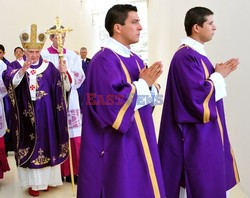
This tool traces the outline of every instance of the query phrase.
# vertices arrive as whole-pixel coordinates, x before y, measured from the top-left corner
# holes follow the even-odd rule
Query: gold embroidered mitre
[[[38,30],[36,24],[32,24],[30,27],[30,29],[24,31],[20,34],[20,38],[22,45],[24,49],[42,49],[44,45],[46,40],[46,36],[44,32]]]

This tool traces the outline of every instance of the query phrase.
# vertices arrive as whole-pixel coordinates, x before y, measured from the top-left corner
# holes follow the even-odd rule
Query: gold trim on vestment
[[[9,84],[9,88],[7,90],[9,97],[13,107],[15,107],[16,103],[15,102],[14,89],[12,85],[13,84]]]
[[[44,165],[49,163],[50,160],[51,159],[43,155],[43,153],[44,151],[40,148],[38,152],[39,153],[38,157],[34,160],[31,161],[31,163],[33,163],[35,165]]]
[[[230,151],[232,156],[233,162],[233,166],[234,172],[236,183],[239,183],[240,181],[237,167],[234,154],[232,148],[230,144]]]
[[[47,95],[49,94],[42,90],[37,90],[36,94],[36,98],[37,100],[42,98]]]
[[[209,73],[206,65],[203,61],[202,59],[201,61],[205,74],[205,79],[207,80],[209,77]]]
[[[24,109],[23,114],[24,115],[27,117],[30,117],[31,124],[34,126],[35,122],[35,118],[33,109],[31,104],[28,102],[28,109]]]
[[[29,151],[30,147],[26,147],[28,148],[18,149],[18,155],[20,159],[20,160],[27,156],[27,155]]]
[[[137,60],[135,59],[139,72],[141,72],[141,69],[139,64]]]
[[[214,88],[213,83],[211,81],[207,80],[209,78],[209,74],[206,66],[204,62],[203,61],[202,59],[201,62],[202,63],[205,74],[205,77],[206,81],[210,83],[211,85],[211,89],[209,93],[205,99],[203,103],[204,112],[203,117],[203,122],[206,123],[210,121],[210,116],[209,101],[212,95]]]
[[[31,141],[35,139],[35,137],[33,133],[31,133],[30,136]]]
[[[156,198],[160,198],[160,195],[158,183],[156,176],[156,175],[152,158],[149,147],[146,136],[144,128],[138,110],[136,110],[135,113],[135,119],[138,129],[144,152],[148,168],[150,177],[151,180],[154,193],[154,197]]]
[[[217,109],[216,110],[217,116],[217,120],[220,132],[222,142],[223,148],[224,151],[224,142],[223,129],[221,121],[220,116]]]
[[[57,111],[61,112],[59,111],[64,110],[64,105],[62,101],[59,105],[58,103],[56,107]]]
[[[120,61],[122,68],[126,77],[127,82],[130,83],[131,83],[131,79],[128,71],[122,60],[120,58],[115,52],[111,50],[117,57]]]
[[[128,108],[131,104],[136,90],[134,85],[131,84],[131,91],[129,96],[127,100],[122,107],[119,112],[116,118],[116,119],[113,124],[112,127],[116,129],[117,130],[118,130],[121,124],[125,114]]]
[[[113,53],[117,56],[120,61],[121,65],[126,77],[127,82],[130,83],[131,87],[131,91],[129,96],[127,100],[122,107],[119,112],[112,126],[114,128],[117,130],[118,130],[121,124],[125,114],[128,108],[132,102],[134,95],[136,90],[134,85],[132,84],[131,83],[131,79],[128,71],[126,67],[123,62],[117,54],[113,51]]]
[[[213,84],[211,81],[206,81],[209,82],[211,85],[211,89],[208,95],[205,99],[203,105],[204,111],[203,118],[203,122],[206,123],[210,121],[210,112],[209,105],[209,101],[212,95],[214,89]]]
[[[67,142],[65,143],[60,145],[60,153],[59,158],[63,158],[68,154],[69,150],[69,143]]]
[[[237,167],[233,151],[231,145],[230,146],[230,150],[233,162],[233,166],[235,178],[236,183],[240,183],[238,182],[240,181]],[[220,117],[217,109],[217,115],[218,119],[217,119],[219,127],[222,140],[223,149],[224,151],[224,142],[223,129]]]

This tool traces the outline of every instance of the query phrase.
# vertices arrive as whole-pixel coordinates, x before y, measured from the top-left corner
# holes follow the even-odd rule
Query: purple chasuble
[[[215,92],[213,83],[208,77],[215,71],[209,59],[191,48],[183,45],[175,54],[172,60],[169,71],[165,98],[160,129],[159,142],[159,149],[161,160],[162,170],[165,184],[166,194],[167,198],[179,198],[179,191],[181,185],[186,187],[188,197],[193,198],[226,198],[226,190],[228,190],[239,182],[239,178],[235,160],[228,136],[226,125],[222,99],[216,102],[215,99]]]
[[[134,111],[137,97],[135,86],[131,83],[139,78],[139,70],[145,66],[142,61],[136,54],[131,54],[130,58],[123,57],[113,52],[109,49],[103,48],[94,57],[91,61],[87,74],[85,87],[82,140],[81,148],[77,197],[80,198],[142,198],[164,197],[165,194],[156,139],[152,116],[152,107],[147,105],[137,111]]]
[[[41,73],[36,76],[37,83],[36,90],[36,101],[32,101],[29,88],[29,73],[27,72],[18,86],[14,89],[12,82],[13,78],[22,66],[17,61],[13,61],[3,75],[3,79],[9,95],[11,103],[11,130],[16,133],[14,135],[15,156],[17,161],[17,165],[21,167],[35,169],[57,165],[63,162],[68,157],[68,142],[67,119],[66,109],[62,91],[60,74],[53,64],[49,62],[47,68]],[[31,69],[37,69],[42,65],[43,61],[41,58],[38,65],[32,65]]]

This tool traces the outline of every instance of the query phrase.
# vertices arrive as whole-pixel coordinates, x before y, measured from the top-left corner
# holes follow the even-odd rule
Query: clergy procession
[[[139,42],[142,26],[137,11],[137,7],[129,4],[116,4],[109,9],[105,18],[105,28],[109,35],[108,40],[91,59],[87,58],[87,47],[80,47],[80,54],[63,46],[72,29],[63,26],[59,17],[56,18],[55,25],[45,30],[40,29],[39,23],[29,25],[20,31],[20,47],[14,49],[16,60],[9,61],[4,57],[5,51],[4,45],[0,45],[0,182],[10,170],[8,151],[14,151],[19,187],[29,196],[35,197],[43,195],[50,198],[54,188],[64,188],[66,182],[72,182],[72,197],[85,198],[229,198],[231,189],[240,182],[236,161],[228,135],[222,99],[227,96],[225,78],[238,68],[239,58],[231,58],[226,62],[212,65],[203,46],[212,39],[216,29],[213,18],[214,12],[204,7],[193,7],[187,11],[184,21],[186,36],[181,42],[171,61],[166,84],[165,99],[160,96],[160,86],[157,82],[163,71],[163,63],[158,59],[148,68],[138,54],[131,51],[131,45]],[[152,114],[156,105],[163,105],[160,129],[158,139]],[[44,50],[44,45],[47,38],[51,41],[50,47]]]

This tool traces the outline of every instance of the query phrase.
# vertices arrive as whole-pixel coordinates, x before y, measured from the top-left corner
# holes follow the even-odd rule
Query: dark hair
[[[56,29],[56,25],[55,25],[51,27],[50,30],[55,30]],[[51,34],[50,37],[51,38],[53,39],[55,35],[56,34]],[[64,26],[61,25],[60,28],[64,29]]]
[[[199,25],[199,26],[203,27],[203,23],[207,21],[206,16],[213,15],[214,13],[210,10],[208,8],[202,7],[193,7],[195,8],[191,8],[186,14],[184,23],[185,27],[185,29],[187,36],[190,36],[192,33],[192,29],[195,24]]]
[[[114,34],[113,29],[115,24],[125,25],[125,20],[126,20],[128,16],[128,12],[133,11],[137,12],[137,10],[136,6],[133,6],[129,4],[119,4],[115,5],[111,8],[108,11],[105,18],[105,27],[111,37]]]
[[[24,52],[23,48],[19,47],[17,47],[14,49],[14,53],[15,53],[17,49],[21,49],[23,53],[23,50]]]
[[[1,43],[0,45],[0,51],[1,49],[4,53],[5,51],[5,49],[3,45]]]

